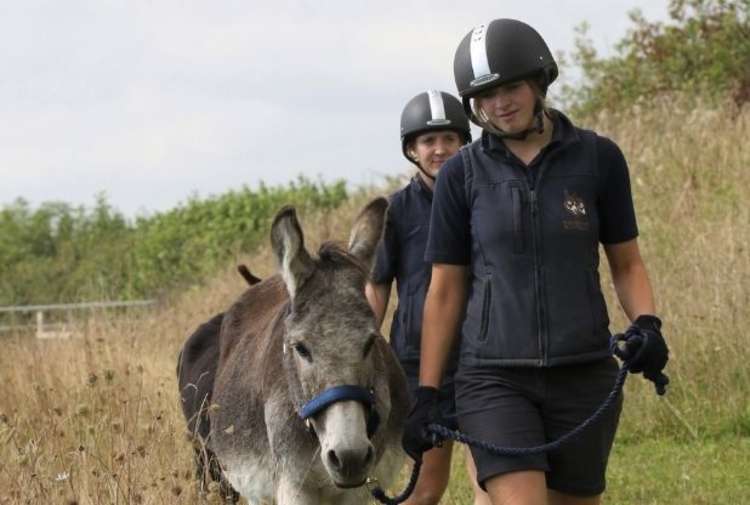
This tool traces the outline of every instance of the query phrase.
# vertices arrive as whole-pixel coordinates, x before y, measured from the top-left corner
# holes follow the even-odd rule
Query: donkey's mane
[[[320,247],[318,253],[319,260],[324,269],[326,266],[335,267],[353,267],[367,275],[367,269],[364,263],[353,255],[349,253],[344,244],[336,241],[325,241]]]

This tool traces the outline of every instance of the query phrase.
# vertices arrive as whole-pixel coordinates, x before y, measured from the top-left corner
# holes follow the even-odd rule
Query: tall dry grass
[[[668,369],[672,382],[667,398],[656,398],[649,383],[637,377],[628,380],[625,412],[618,440],[625,442],[656,436],[684,439],[750,435],[750,382],[748,340],[743,331],[750,326],[747,309],[750,274],[750,208],[743,200],[750,189],[749,166],[750,111],[692,109],[677,102],[655,104],[651,109],[629,111],[618,116],[596,117],[586,123],[617,141],[629,159],[641,233],[641,248],[651,275],[672,353]],[[30,337],[4,338],[0,361],[0,504],[55,503],[80,504],[163,504],[217,502],[218,494],[197,495],[192,475],[192,451],[185,435],[175,377],[176,356],[185,337],[200,323],[225,308],[245,287],[233,265],[196,287],[174,295],[153,311],[128,318],[103,316],[94,319],[80,338],[63,341],[37,341]],[[345,239],[352,219],[368,195],[358,194],[334,215],[301,216],[311,249],[327,238]],[[272,273],[274,266],[266,246],[251,258],[237,258],[262,277]],[[608,287],[614,330],[626,325]],[[467,493],[449,491],[447,503],[469,503]],[[612,284],[604,271],[604,284]]]
[[[688,100],[675,98],[653,103],[650,109],[634,109],[617,116],[599,116],[592,121],[593,128],[618,142],[629,161],[634,197],[639,220],[641,249],[651,277],[657,299],[658,312],[664,320],[664,333],[672,349],[668,371],[672,381],[668,397],[656,398],[649,383],[638,378],[630,380],[622,436],[649,436],[657,433],[688,437],[734,434],[750,436],[750,383],[748,338],[744,330],[750,326],[750,208],[747,201],[750,184],[750,108],[739,112],[731,107],[709,110],[693,107]],[[627,323],[610,295],[610,312],[615,315],[613,329],[624,328]]]
[[[219,502],[218,489],[206,496],[198,496],[193,478],[192,453],[180,407],[175,374],[178,353],[184,340],[200,323],[226,308],[247,287],[233,264],[215,276],[184,292],[176,293],[149,312],[123,317],[95,314],[77,337],[69,340],[37,340],[27,334],[3,339],[0,359],[0,504],[56,503],[75,504],[157,504]],[[347,241],[350,223],[369,195],[362,192],[351,197],[335,215],[315,214],[301,217],[309,246],[314,251],[323,240],[333,239]],[[263,247],[251,258],[236,258],[261,277],[273,274],[274,266],[269,247]]]

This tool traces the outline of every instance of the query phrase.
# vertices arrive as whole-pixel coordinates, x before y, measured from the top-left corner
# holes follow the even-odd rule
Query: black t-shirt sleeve
[[[600,228],[599,233],[600,241],[604,244],[613,244],[628,241],[638,236],[638,229],[632,197],[628,166],[626,161],[620,149],[614,142],[607,138],[599,137],[597,141],[597,152],[601,185],[600,197],[598,202],[599,222]]]
[[[464,167],[463,161],[460,153],[447,160],[441,168],[437,178],[433,198],[429,236],[424,258],[427,263],[441,263],[463,265],[469,264],[471,247],[470,212],[466,201]]]
[[[396,208],[398,205],[396,198],[391,197],[390,206],[387,213],[385,227],[382,239],[377,247],[375,264],[373,268],[372,281],[377,284],[391,284],[396,274],[399,251],[398,234],[395,221],[393,217],[398,212]]]

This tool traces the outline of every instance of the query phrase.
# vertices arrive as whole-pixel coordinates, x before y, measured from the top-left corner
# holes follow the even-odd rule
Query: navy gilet
[[[537,167],[535,177],[530,181],[525,170],[506,156],[486,147],[487,136],[461,150],[465,172],[467,205],[470,209],[471,243],[471,271],[470,292],[462,331],[461,362],[475,366],[553,366],[591,361],[608,356],[609,320],[599,281],[599,225],[597,207],[600,183],[597,167],[597,138],[594,132],[575,128],[576,140],[549,152]]]

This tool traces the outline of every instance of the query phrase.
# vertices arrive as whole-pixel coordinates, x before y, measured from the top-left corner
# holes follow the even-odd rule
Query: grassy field
[[[608,491],[604,502],[609,505],[662,505],[666,504],[695,505],[738,505],[748,503],[750,492],[747,482],[750,476],[747,461],[750,450],[750,439],[728,436],[710,440],[682,441],[663,436],[640,442],[629,443],[617,440],[610,462],[608,477]],[[472,504],[473,496],[463,468],[463,451],[456,451],[456,461],[453,466],[452,481],[443,503],[450,504]]]
[[[750,293],[750,208],[745,201],[750,190],[750,111],[692,109],[675,101],[613,117],[594,118],[587,124],[617,141],[629,159],[641,233],[641,247],[657,293],[659,309],[672,352],[667,371],[673,381],[667,398],[657,398],[649,384],[637,377],[628,380],[625,409],[609,470],[608,504],[731,505],[750,502],[750,378],[748,340]],[[197,287],[173,295],[154,310],[125,317],[95,316],[80,338],[67,341],[39,341],[23,336],[4,338],[0,362],[0,504],[160,504],[217,502],[218,495],[198,496],[192,476],[191,452],[179,406],[175,375],[176,356],[182,342],[195,326],[226,306],[245,286],[231,266]],[[344,238],[350,222],[364,197],[356,196],[334,214],[302,216],[305,228],[313,243],[331,237]],[[451,485],[443,504],[471,504],[461,453],[457,452]],[[274,270],[267,248],[254,257],[244,259],[254,272],[264,277]],[[609,296],[614,329],[625,326],[603,267],[603,279]]]

